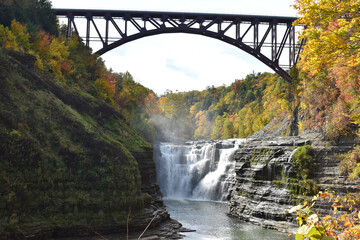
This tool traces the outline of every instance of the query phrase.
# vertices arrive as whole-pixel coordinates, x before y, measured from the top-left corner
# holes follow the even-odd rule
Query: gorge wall
[[[48,239],[60,237],[89,236],[96,236],[95,231],[102,234],[113,233],[126,233],[128,211],[131,207],[129,226],[130,233],[143,230],[154,217],[151,227],[166,228],[166,234],[180,228],[180,224],[171,220],[163,205],[160,192],[156,182],[156,171],[152,156],[152,147],[130,127],[116,109],[81,90],[76,85],[68,86],[51,75],[37,70],[35,66],[36,58],[32,55],[0,49],[0,182],[0,239]],[[161,232],[155,236],[161,236]]]
[[[345,177],[340,174],[338,167],[339,161],[336,157],[337,154],[343,153],[348,151],[353,147],[354,141],[340,141],[337,145],[332,145],[316,139],[309,140],[301,137],[274,137],[270,138],[251,138],[244,142],[239,144],[239,148],[235,154],[235,162],[236,181],[231,193],[228,212],[228,215],[266,227],[288,232],[294,232],[297,226],[294,215],[287,214],[287,210],[301,201],[313,198],[310,196],[304,196],[295,194],[288,189],[289,179],[296,174],[296,169],[292,167],[292,163],[291,158],[298,147],[311,144],[316,154],[316,168],[314,173],[310,177],[312,181],[316,183],[319,189],[323,189],[335,190],[337,194],[341,194],[355,192],[359,192],[360,188],[359,181],[348,181]],[[325,202],[321,202],[315,206],[319,212],[326,211],[330,207]]]

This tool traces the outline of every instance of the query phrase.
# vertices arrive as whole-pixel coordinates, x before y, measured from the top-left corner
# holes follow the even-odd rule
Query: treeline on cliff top
[[[181,93],[168,91],[161,97],[149,99],[137,109],[134,120],[134,125],[146,138],[151,139],[151,133],[158,133],[158,137],[167,139],[171,138],[190,139],[213,139],[244,138],[261,129],[274,118],[285,112],[293,107],[292,101],[293,93],[289,87],[289,84],[277,75],[268,73],[258,74],[253,73],[248,75],[244,80],[237,80],[229,86],[214,87],[209,87],[205,90],[201,91],[193,91]],[[145,129],[141,128],[141,123],[145,123],[149,124]]]

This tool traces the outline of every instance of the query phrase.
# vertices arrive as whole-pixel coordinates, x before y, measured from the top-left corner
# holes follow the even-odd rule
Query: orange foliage
[[[71,70],[71,68],[73,61],[69,59],[64,60],[66,61],[60,62],[59,61],[60,66],[64,73],[65,72],[70,72]]]
[[[234,123],[235,119],[235,115],[229,115],[231,116],[227,119],[231,122]]]
[[[305,202],[304,205],[299,205],[289,210],[289,212],[297,211],[297,221],[300,227],[297,232],[296,239],[320,239],[337,240],[360,239],[360,211],[355,207],[357,195],[349,195],[341,197],[337,196],[330,192],[320,192],[312,201],[312,203]],[[327,198],[333,209],[328,216],[323,217],[311,210],[316,201],[325,201]],[[343,213],[339,212],[340,209]]]
[[[301,16],[297,22],[307,27],[302,31],[301,36],[307,39],[301,58],[299,65],[302,71],[306,75],[303,79],[302,99],[302,107],[308,115],[308,120],[304,122],[305,127],[311,128],[315,125],[320,126],[327,130],[328,136],[333,137],[343,134],[348,134],[351,124],[360,124],[360,101],[359,97],[360,87],[360,43],[359,39],[360,33],[360,15],[358,10],[360,7],[360,2],[353,0],[346,1],[330,0],[321,0],[317,1],[305,0],[296,0],[295,7]]]
[[[231,90],[235,92],[237,92],[240,87],[243,83],[242,81],[238,80],[236,80],[231,86]]]
[[[35,42],[33,42],[34,47],[37,48],[38,52],[44,54],[49,50],[50,44],[49,34],[43,31],[40,31],[35,37]]]

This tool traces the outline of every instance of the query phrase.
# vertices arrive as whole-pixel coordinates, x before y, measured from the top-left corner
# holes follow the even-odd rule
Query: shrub
[[[288,188],[289,189],[291,194],[294,195],[299,195],[312,196],[319,192],[319,188],[317,185],[313,180],[307,179],[308,180],[303,180],[292,182],[289,183]]]
[[[145,207],[149,207],[151,205],[152,197],[152,196],[147,193],[143,193],[144,205]]]
[[[315,152],[313,148],[309,145],[304,145],[306,146],[299,147],[292,157],[292,159],[294,166],[298,169],[297,176],[300,180],[301,177],[304,181],[305,180],[312,174],[316,166],[315,161]]]
[[[360,177],[360,146],[358,146],[348,153],[340,155],[338,156],[343,160],[340,162],[339,169],[340,167],[340,172],[345,175],[348,175],[350,179],[354,179]]]
[[[289,210],[289,213],[296,212],[297,216],[297,220],[299,227],[295,238],[296,240],[309,239],[336,240],[334,239],[360,239],[360,213],[356,208],[354,211],[354,205],[356,202],[356,197],[350,195],[346,196],[340,197],[328,192],[319,192],[310,203],[306,202],[302,205],[296,206]],[[329,215],[324,217],[320,215],[312,209],[317,200],[318,201],[329,197],[329,201],[332,205],[332,211],[329,211]],[[345,212],[339,212],[339,209],[343,211]]]

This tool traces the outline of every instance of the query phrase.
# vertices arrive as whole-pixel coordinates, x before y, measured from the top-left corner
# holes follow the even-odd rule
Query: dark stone
[[[298,119],[299,107],[296,107],[294,111],[293,112],[293,117],[290,125],[290,129],[289,136],[297,136],[299,133]]]

